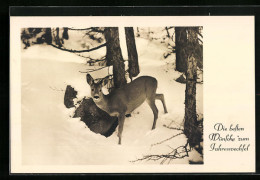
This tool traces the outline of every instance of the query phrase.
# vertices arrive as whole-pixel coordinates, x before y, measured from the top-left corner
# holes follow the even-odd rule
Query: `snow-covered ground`
[[[166,128],[162,125],[169,125],[173,127],[181,127],[183,122],[184,114],[185,84],[180,84],[174,80],[181,74],[173,70],[175,58],[173,54],[166,59],[163,58],[163,54],[167,51],[167,47],[142,38],[136,38],[137,49],[139,57],[140,75],[149,75],[155,77],[158,81],[158,88],[157,92],[164,94],[168,110],[168,114],[163,114],[163,107],[160,101],[155,101],[159,111],[159,116],[156,129],[151,131],[153,120],[153,114],[146,102],[133,112],[131,117],[127,118],[125,122],[122,141],[122,145],[117,145],[118,139],[116,131],[111,136],[107,138],[101,135],[91,132],[79,118],[71,118],[74,109],[67,109],[64,105],[64,97],[65,89],[68,84],[72,85],[78,92],[78,99],[90,96],[90,88],[86,81],[86,73],[79,72],[91,68],[85,63],[85,59],[71,53],[62,51],[46,45],[34,45],[25,50],[22,50],[22,153],[22,160],[23,164],[74,165],[108,165],[133,164],[132,161],[142,157],[148,154],[165,154],[170,152],[171,148],[175,148],[186,143],[186,137],[182,135],[158,145],[151,146],[176,134],[180,133],[180,131]],[[197,114],[203,114],[203,84],[197,84]],[[182,159],[173,159],[170,164],[187,163],[191,159],[199,159],[200,157],[196,151],[192,151],[189,157]],[[107,75],[107,70],[105,69],[99,72],[91,73],[94,78],[101,77]],[[133,163],[136,164],[159,164],[161,161],[142,161]],[[104,54],[105,48],[102,48],[100,54]],[[123,54],[125,58],[125,50]]]

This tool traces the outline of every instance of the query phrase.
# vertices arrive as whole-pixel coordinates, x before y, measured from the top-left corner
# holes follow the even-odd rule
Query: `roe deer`
[[[108,77],[103,79],[99,82],[95,83],[91,75],[87,74],[87,81],[91,88],[91,95],[94,101],[99,108],[107,112],[111,116],[117,116],[119,125],[118,130],[118,134],[119,140],[118,144],[121,144],[122,134],[125,119],[125,115],[130,113],[138,107],[146,100],[152,110],[154,115],[154,119],[152,129],[155,129],[156,125],[156,122],[158,118],[158,110],[155,104],[155,99],[159,99],[162,103],[164,108],[164,112],[167,113],[167,109],[165,104],[164,95],[162,94],[156,94],[157,86],[157,81],[155,78],[148,76],[142,76],[137,78],[131,82],[122,87],[118,89],[113,90],[110,94],[104,95],[102,91],[102,87],[108,83]]]

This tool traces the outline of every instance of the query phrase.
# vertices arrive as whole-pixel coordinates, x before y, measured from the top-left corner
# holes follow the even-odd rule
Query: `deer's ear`
[[[104,86],[108,83],[109,79],[109,77],[105,77],[102,81],[102,86]]]
[[[87,81],[87,83],[90,85],[92,85],[94,80],[93,79],[90,74],[88,74],[86,75]]]

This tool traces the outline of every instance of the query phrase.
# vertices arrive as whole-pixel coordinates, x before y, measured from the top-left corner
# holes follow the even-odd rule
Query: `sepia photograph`
[[[255,172],[255,132],[254,39],[254,16],[248,16],[49,16],[11,16],[10,21],[10,144],[10,173],[184,173]]]
[[[21,29],[21,108],[21,127],[22,165],[83,165],[158,164],[203,164],[203,26],[174,26],[160,27],[88,27],[84,28],[72,27],[55,27],[41,28],[27,27]]]

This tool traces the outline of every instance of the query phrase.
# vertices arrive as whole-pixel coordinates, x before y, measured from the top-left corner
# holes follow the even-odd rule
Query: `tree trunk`
[[[167,37],[170,38],[170,33],[169,35],[168,27],[165,27],[167,33]]]
[[[138,26],[137,29],[137,37],[140,37],[140,34]]]
[[[198,40],[197,38],[197,34],[194,28],[196,27],[191,27],[193,28],[187,28],[188,36],[188,40],[186,48],[187,58],[187,63],[186,61],[187,66],[186,77],[186,81],[185,102],[185,115],[184,130],[184,134],[188,137],[188,141],[191,146],[194,146],[200,142],[201,135],[197,125],[196,104],[196,91],[197,69],[197,60],[195,57],[195,44],[196,46]]]
[[[56,28],[56,38],[55,36],[56,46],[57,44],[60,48],[62,46],[59,36],[59,28]]]
[[[51,44],[52,43],[52,39],[51,28],[46,28],[45,33],[43,36],[44,36],[45,41],[47,44]]]
[[[105,27],[104,33],[107,44],[106,46],[107,50],[106,57],[108,67],[109,65],[113,65],[113,74],[114,86],[115,88],[119,88],[124,85],[126,84],[125,71],[125,67],[120,46],[119,38],[119,34],[118,27],[107,27],[106,29]]]
[[[68,32],[68,28],[64,27],[66,28],[63,28],[63,31],[62,38],[68,40],[69,38]]]
[[[138,54],[137,52],[135,40],[133,27],[125,27],[126,41],[128,53],[128,57],[129,75],[129,76],[132,81],[132,77],[135,77],[140,73],[138,61]]]
[[[176,70],[180,72],[186,72],[186,66],[187,68],[186,62],[187,56],[185,52],[185,48],[187,43],[187,37],[186,28],[184,27],[175,27],[175,36],[176,54]]]

